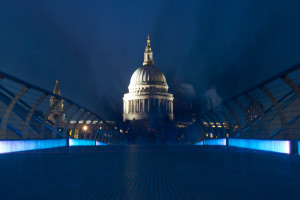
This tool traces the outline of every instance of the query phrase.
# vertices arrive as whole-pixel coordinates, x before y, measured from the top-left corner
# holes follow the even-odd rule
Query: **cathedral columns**
[[[131,113],[134,113],[135,109],[134,106],[134,100],[131,100],[132,108],[130,109],[132,109]]]
[[[142,111],[145,112],[145,99],[143,99],[142,102],[142,109],[143,107]]]
[[[126,111],[126,102],[124,100],[123,105],[123,113],[127,112]]]
[[[134,105],[135,107],[134,102],[134,100],[132,100],[132,113],[136,112],[135,111]]]
[[[127,109],[128,112],[126,113],[130,113],[130,108],[131,110],[130,104],[130,100],[126,102],[128,102],[128,111]]]
[[[127,107],[127,101],[124,101],[124,112],[122,113],[126,114],[127,112],[126,113]]]
[[[144,112],[144,102],[143,101],[145,100],[141,99],[139,100],[140,102],[140,112]]]
[[[147,99],[144,101],[147,102],[146,111],[147,112],[149,112],[149,100]]]
[[[170,115],[168,114],[173,114],[173,101],[166,98],[160,98],[148,99],[143,97],[137,98],[139,99],[124,100],[123,105],[123,113],[125,114],[129,114],[138,113],[136,114],[143,113],[148,113],[152,111],[156,111],[164,113]]]

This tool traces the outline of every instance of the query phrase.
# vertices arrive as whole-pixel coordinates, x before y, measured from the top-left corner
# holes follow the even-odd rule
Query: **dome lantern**
[[[143,65],[154,65],[153,58],[153,54],[151,50],[149,35],[148,36],[147,41],[147,45],[145,49],[144,56],[144,60]]]

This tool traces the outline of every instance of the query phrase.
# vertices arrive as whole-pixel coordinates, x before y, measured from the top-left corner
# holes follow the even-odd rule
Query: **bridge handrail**
[[[296,113],[300,113],[300,89],[299,91],[300,79],[293,80],[289,75],[295,73],[299,73],[300,63],[298,63],[267,79],[227,99],[220,106],[208,110],[199,115],[199,116],[196,120],[195,126],[198,132],[197,138],[193,141],[198,141],[211,138],[212,133],[212,138],[221,137],[236,137],[241,138],[245,137],[249,138],[280,139],[300,139],[300,134],[295,132],[291,125],[292,124],[300,129],[300,125],[294,123],[300,117],[297,115],[292,115],[290,110],[294,110]],[[251,105],[257,103],[262,107],[260,117],[263,129],[254,134],[254,121],[258,119],[258,117],[248,122],[247,115]],[[269,89],[267,85],[273,83],[278,80],[282,80],[284,82]],[[271,122],[267,121],[268,113],[275,109],[276,113],[273,116]],[[241,102],[242,97],[246,98],[249,104]],[[280,129],[274,125],[276,122],[281,124]],[[243,132],[245,127],[249,128],[246,135]],[[259,89],[259,93],[249,94]],[[216,127],[219,122],[222,128]],[[269,132],[276,130],[278,131],[273,134]],[[265,99],[262,99],[261,94],[262,92]],[[222,132],[227,134],[225,135],[219,134]],[[211,121],[215,125],[210,125]],[[223,129],[218,131],[217,128]],[[266,107],[263,107],[264,103]]]
[[[10,94],[12,97],[10,104],[8,106],[1,122],[0,129],[0,139],[7,139],[6,136],[6,131],[10,115],[13,111],[13,109],[16,103],[19,102],[25,106],[28,110],[33,109],[34,113],[37,107],[37,106],[35,108],[31,107],[25,102],[22,101],[21,98],[23,95],[28,90],[32,89],[41,93],[45,95],[44,99],[47,97],[54,97],[59,100],[58,101],[62,100],[72,106],[72,105],[76,107],[84,113],[90,113],[90,116],[94,116],[93,121],[98,121],[97,123],[93,125],[93,131],[97,131],[95,133],[95,138],[98,131],[95,129],[99,129],[100,125],[100,124],[105,126],[106,131],[108,131],[113,134],[117,134],[115,128],[100,116],[99,115],[69,99],[59,95],[55,94],[54,93],[32,84],[10,75],[1,71],[0,72],[0,84],[3,79],[5,79],[23,86],[23,88],[18,94],[14,96],[14,94],[5,88],[1,86],[2,90],[6,90],[6,93]],[[47,118],[46,114],[42,117],[44,117],[44,123],[45,125],[49,123]],[[32,112],[28,119],[29,123],[30,123],[32,116]],[[49,114],[55,106],[52,108],[47,109]],[[23,139],[28,139],[27,136],[23,136]],[[62,116],[67,111],[63,110],[63,112]],[[40,137],[43,137],[41,131],[40,133]],[[89,120],[85,120],[85,122],[87,121]],[[40,101],[39,103],[37,105],[39,105]],[[42,125],[43,127],[43,122]],[[86,138],[89,139],[91,138]]]

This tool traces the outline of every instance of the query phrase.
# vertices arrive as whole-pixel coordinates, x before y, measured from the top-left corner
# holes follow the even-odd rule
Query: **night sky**
[[[165,73],[171,92],[175,91],[177,83],[188,83],[192,85],[198,99],[202,99],[206,90],[215,85],[218,92],[222,99],[226,99],[295,64],[300,62],[300,1],[277,0],[201,0],[177,2],[173,0],[132,1],[124,1],[50,0],[46,1],[36,0],[20,1],[10,0],[0,2],[0,70],[51,91],[57,78],[64,96],[94,111],[107,119],[122,119],[122,100],[123,94],[128,92],[130,78],[135,69],[142,65],[144,51],[146,44],[146,35],[150,35],[155,65]]]

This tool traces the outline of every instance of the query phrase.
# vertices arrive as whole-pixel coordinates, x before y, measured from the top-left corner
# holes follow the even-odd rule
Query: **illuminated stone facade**
[[[51,113],[48,118],[48,120],[52,121],[54,123],[58,118],[60,114],[63,110],[63,100],[59,100],[57,97],[51,96],[50,101],[50,107],[54,106],[54,107],[51,112]],[[59,86],[58,87],[58,82],[56,79],[56,83],[54,88],[53,91],[54,94],[61,96],[61,92]],[[60,123],[63,123],[65,119],[65,118],[64,114],[61,118]]]
[[[158,68],[154,66],[153,58],[153,54],[151,50],[149,35],[148,37],[147,44],[144,55],[144,60],[143,65],[136,70],[132,75],[128,89],[129,89],[129,93],[126,93],[123,98],[123,121],[130,120],[140,120],[149,119],[151,115],[162,116],[168,116],[170,120],[173,120],[173,95],[168,92],[168,87],[167,82],[165,76]]]

